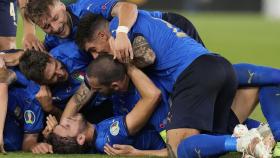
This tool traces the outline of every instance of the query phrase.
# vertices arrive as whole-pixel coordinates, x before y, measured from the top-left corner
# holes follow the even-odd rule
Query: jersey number
[[[168,27],[173,30],[173,31],[176,35],[176,36],[180,38],[183,37],[187,37],[187,34],[182,31],[178,30],[179,29],[175,27],[171,24],[170,23],[163,20],[162,20],[167,26]]]
[[[16,17],[14,7],[14,3],[12,2],[10,2],[10,16],[12,16],[14,21],[16,21]]]

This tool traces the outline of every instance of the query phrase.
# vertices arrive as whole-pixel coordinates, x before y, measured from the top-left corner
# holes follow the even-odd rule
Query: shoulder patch
[[[34,124],[36,117],[35,119],[35,115],[34,112],[30,110],[26,110],[24,113],[24,119],[26,124]]]
[[[117,122],[113,122],[110,127],[110,131],[111,135],[115,136],[118,135],[120,130],[119,125],[119,121],[115,121]]]

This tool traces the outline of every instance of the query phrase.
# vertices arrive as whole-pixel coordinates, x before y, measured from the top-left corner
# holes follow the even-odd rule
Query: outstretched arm
[[[139,150],[130,145],[122,145],[116,144],[111,147],[110,145],[106,144],[104,148],[105,153],[111,156],[154,156],[163,157],[167,157],[167,150],[166,148],[159,150]]]
[[[1,100],[0,105],[0,152],[6,153],[5,152],[4,147],[4,143],[3,134],[5,121],[7,112],[8,96],[8,85],[14,81],[16,77],[15,73],[12,71],[7,69],[4,62],[3,58],[0,58],[0,102]]]
[[[127,69],[127,72],[133,83],[140,94],[141,98],[136,104],[132,111],[127,114],[126,118],[126,122],[129,134],[132,135],[136,134],[145,124],[149,119],[157,105],[159,101],[161,96],[161,92],[145,74],[140,70],[134,66],[130,65]]]
[[[90,100],[94,93],[94,92],[89,89],[85,84],[86,83],[82,83],[80,87],[71,98],[67,104],[66,107],[63,112],[62,117],[68,117],[72,116],[77,113],[78,113],[81,108]]]

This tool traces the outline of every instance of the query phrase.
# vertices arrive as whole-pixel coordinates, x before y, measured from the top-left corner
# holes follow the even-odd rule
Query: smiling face
[[[54,4],[49,6],[49,11],[41,16],[38,21],[35,22],[45,33],[57,36],[61,38],[65,38],[69,36],[71,31],[72,24],[71,23],[71,18],[69,14],[66,10],[66,8],[64,4],[62,2],[58,1],[54,1]]]
[[[44,82],[47,84],[55,84],[67,81],[69,75],[67,71],[63,65],[58,60],[51,58],[50,58],[48,63],[47,63],[46,67],[44,71]]]

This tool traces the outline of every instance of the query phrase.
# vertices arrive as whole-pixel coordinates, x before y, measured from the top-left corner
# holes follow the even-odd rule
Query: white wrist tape
[[[121,33],[126,33],[126,35],[129,31],[129,28],[125,26],[118,26],[117,30],[115,31],[118,33],[123,32]]]

